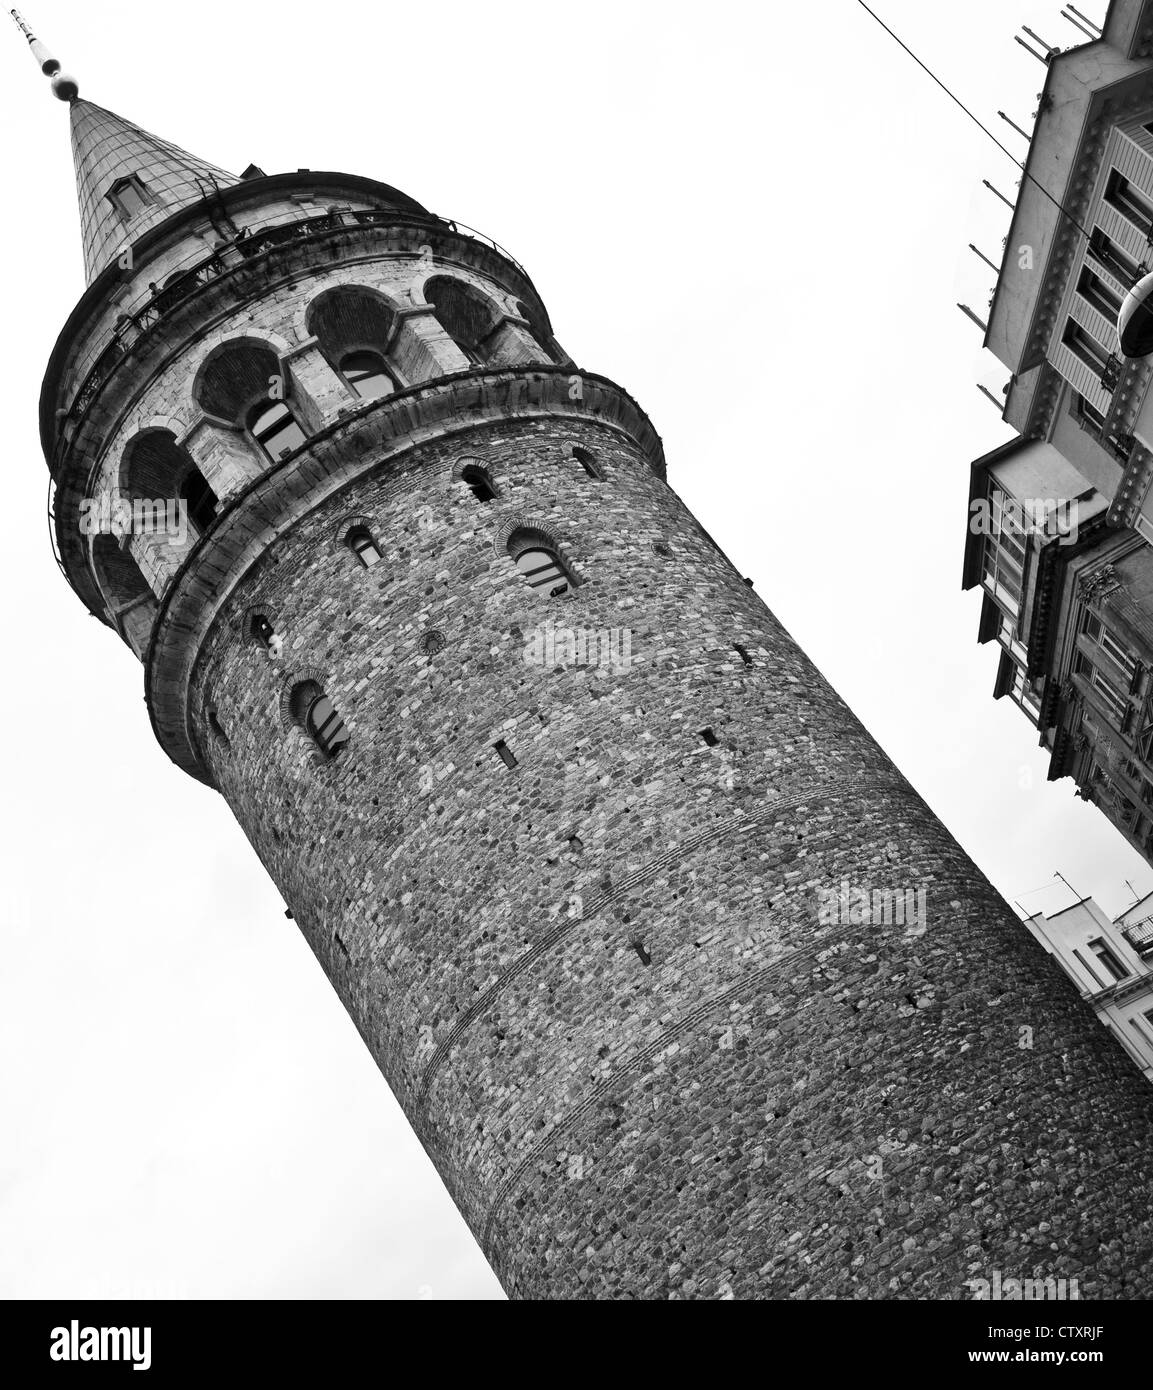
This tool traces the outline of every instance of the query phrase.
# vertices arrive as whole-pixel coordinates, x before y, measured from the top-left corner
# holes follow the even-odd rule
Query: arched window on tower
[[[316,681],[309,680],[300,683],[292,690],[290,706],[293,717],[309,735],[325,758],[335,758],[350,740],[346,726],[330,699]]]
[[[544,533],[531,528],[521,528],[514,532],[508,541],[508,549],[518,569],[531,588],[549,597],[558,598],[570,592],[575,582],[554,544]]]
[[[600,481],[604,479],[604,473],[594,456],[589,450],[579,446],[573,446],[571,451],[573,457],[581,466],[586,474],[593,479]]]
[[[386,367],[383,357],[377,352],[365,349],[348,353],[340,361],[339,367],[344,378],[354,393],[363,399],[376,399],[392,393],[396,386]]]
[[[483,364],[487,359],[487,341],[498,323],[499,315],[493,303],[472,286],[450,276],[434,276],[424,284],[425,299],[433,308],[438,322],[472,364]]]
[[[479,465],[469,465],[461,471],[461,478],[467,484],[476,500],[482,503],[487,503],[497,498],[498,494],[491,477],[485,468]]]
[[[365,567],[370,568],[379,562],[382,557],[374,536],[367,526],[359,523],[348,530],[344,541]]]
[[[401,383],[386,356],[396,325],[396,310],[383,295],[368,286],[339,285],[322,292],[309,306],[306,318],[307,330],[314,336],[327,362],[342,378],[354,395],[365,400],[377,399],[393,393]]]
[[[286,403],[282,401],[265,399],[253,406],[248,413],[247,424],[250,431],[267,456],[273,461],[278,461],[306,443],[306,437]]]
[[[255,339],[242,338],[227,342],[208,355],[198,373],[193,394],[199,406],[207,413],[247,431],[267,457],[275,462],[304,445],[308,439],[287,396],[291,392],[288,376],[277,355],[269,345]]]

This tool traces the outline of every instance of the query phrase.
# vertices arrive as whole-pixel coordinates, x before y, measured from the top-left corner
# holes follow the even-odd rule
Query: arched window
[[[217,514],[218,500],[214,491],[196,468],[192,468],[185,476],[179,488],[179,495],[187,504],[189,518],[198,532],[202,533],[208,529]]]
[[[322,291],[309,306],[305,321],[308,332],[316,337],[318,345],[329,365],[340,374],[352,392],[363,400],[375,399],[391,394],[401,382],[387,362],[386,353],[396,328],[396,309],[379,291],[363,285],[341,285]]]
[[[550,597],[560,597],[570,589],[569,578],[562,563],[553,551],[541,548],[523,550],[516,558],[517,567],[532,588],[545,589]]]
[[[365,567],[370,568],[380,561],[382,557],[372,532],[365,525],[355,525],[347,533],[344,541]]]
[[[340,360],[340,370],[351,389],[362,399],[376,399],[392,393],[395,388],[395,384],[386,367],[383,357],[377,352],[365,349],[348,353]]]
[[[478,465],[469,465],[461,471],[461,479],[467,484],[478,502],[485,503],[492,501],[498,496],[496,489],[488,472],[482,467]]]
[[[315,681],[305,681],[294,687],[291,698],[291,708],[293,716],[309,735],[326,758],[334,758],[349,741],[349,734],[343,721],[330,699]]]
[[[269,618],[263,612],[252,615],[249,625],[249,632],[254,641],[259,642],[267,648],[271,648],[273,642],[277,635]]]
[[[603,480],[604,475],[593,454],[588,450],[578,446],[574,446],[571,451],[574,458],[581,466],[586,474],[590,477],[597,480]]]
[[[285,402],[266,399],[253,406],[249,412],[247,422],[249,430],[271,460],[278,461],[306,443],[306,437]]]
[[[485,342],[497,325],[498,315],[494,305],[480,292],[466,283],[449,276],[436,276],[425,282],[424,291],[426,302],[433,306],[436,318],[447,333],[470,361],[477,364],[483,363],[486,357]]]

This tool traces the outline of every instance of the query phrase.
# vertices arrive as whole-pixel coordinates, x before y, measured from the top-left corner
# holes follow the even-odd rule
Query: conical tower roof
[[[91,102],[77,98],[71,101],[72,146],[76,173],[86,279],[89,285],[122,248],[175,212],[211,194],[214,188],[238,184],[238,177],[192,155]]]

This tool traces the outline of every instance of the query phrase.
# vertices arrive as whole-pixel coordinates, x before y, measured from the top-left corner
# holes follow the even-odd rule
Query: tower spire
[[[27,39],[33,55],[45,75],[50,77],[53,92],[61,100],[70,102],[75,100],[79,93],[78,84],[74,78],[62,72],[60,62],[50,54],[47,48],[39,39],[35,37],[27,23],[16,9],[12,9],[10,13],[17,26]]]

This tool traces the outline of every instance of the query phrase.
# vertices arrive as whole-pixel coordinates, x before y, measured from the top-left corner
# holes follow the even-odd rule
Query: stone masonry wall
[[[624,435],[588,420],[490,423],[412,450],[361,478],[285,531],[228,601],[198,664],[191,701],[196,735],[213,774],[509,1292],[520,1297],[967,1297],[970,1277],[1077,1277],[1083,1298],[1151,1296],[1153,1107],[1146,1087],[1070,986],[804,655]],[[526,664],[525,647],[550,620],[557,628],[629,630],[633,663],[626,669]],[[580,583],[558,600],[526,586],[504,544],[516,524],[551,533]],[[927,890],[920,922],[829,921],[822,893],[845,883],[869,889]],[[288,690],[308,678],[325,688],[351,731],[348,747],[326,763],[286,710]],[[372,528],[383,559],[365,569],[340,539],[354,521]],[[501,496],[481,504],[458,473],[469,458],[487,468]],[[284,640],[277,660],[247,630],[260,611]],[[588,448],[606,476],[590,478],[570,450]],[[508,769],[492,746],[501,739],[518,761]]]

